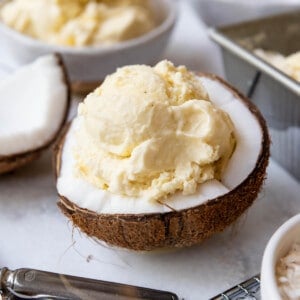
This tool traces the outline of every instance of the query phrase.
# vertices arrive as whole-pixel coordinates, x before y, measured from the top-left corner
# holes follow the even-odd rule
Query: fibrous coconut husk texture
[[[257,197],[266,176],[266,170],[268,163],[270,152],[270,141],[266,123],[256,106],[227,83],[216,76],[200,74],[203,76],[207,76],[226,85],[229,90],[238,98],[247,105],[249,109],[255,116],[261,127],[262,133],[262,141],[261,150],[255,167],[249,176],[238,186],[223,196],[218,197],[198,206],[182,210],[165,213],[137,214],[98,214],[89,210],[81,208],[65,197],[60,195],[60,200],[58,205],[64,214],[78,227],[89,236],[95,237],[111,245],[136,250],[150,250],[167,247],[182,247],[194,245],[206,239],[215,233],[223,231],[227,226],[231,224],[249,208]],[[56,175],[59,176],[61,161],[61,154],[65,137],[63,135],[56,148]]]
[[[46,150],[55,142],[58,135],[60,133],[66,122],[70,105],[71,99],[70,83],[66,69],[62,59],[61,55],[55,54],[58,63],[62,69],[63,73],[63,80],[67,87],[67,102],[65,110],[64,117],[61,121],[59,128],[56,133],[52,136],[46,144],[36,149],[22,153],[15,154],[4,156],[0,156],[0,175],[6,173],[10,172],[27,164],[39,158],[42,153]]]

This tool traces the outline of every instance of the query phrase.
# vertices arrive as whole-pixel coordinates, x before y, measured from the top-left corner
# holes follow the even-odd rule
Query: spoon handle
[[[122,300],[149,299],[172,300],[176,300],[179,298],[174,294],[169,292],[122,284],[85,278],[48,272],[37,270],[23,268],[12,271],[6,268],[0,269],[0,291],[3,295],[10,294],[25,299],[74,299],[78,300],[82,299],[86,300],[93,299],[104,299],[111,300],[115,299]],[[6,299],[13,299],[8,297]]]

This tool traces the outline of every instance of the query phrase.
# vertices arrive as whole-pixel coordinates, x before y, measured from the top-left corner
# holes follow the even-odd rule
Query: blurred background
[[[203,22],[209,26],[215,26],[226,25],[264,17],[270,15],[293,11],[300,8],[300,4],[298,0],[225,0],[189,0],[199,15]]]

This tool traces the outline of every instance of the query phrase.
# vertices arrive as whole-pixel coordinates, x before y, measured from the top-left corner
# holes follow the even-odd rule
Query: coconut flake
[[[67,102],[67,86],[65,82],[63,71],[55,55],[48,55],[38,59],[31,64],[23,67],[16,72],[0,82],[0,89],[1,93],[0,102],[0,155],[7,156],[34,150],[44,145],[51,140],[59,128],[65,113]]]
[[[277,279],[278,286],[283,299],[294,300],[300,300],[300,243],[294,243],[288,253],[285,257],[281,258],[277,265],[276,275]]]

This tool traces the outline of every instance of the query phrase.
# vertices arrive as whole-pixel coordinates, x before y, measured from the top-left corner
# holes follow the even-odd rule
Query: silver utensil
[[[156,300],[178,300],[178,298],[174,293],[129,285],[78,277],[24,268],[13,271],[3,267],[0,271],[0,298],[7,300],[14,299],[18,297],[22,299],[59,299],[63,300],[70,299],[78,300],[82,299],[87,300],[93,299],[120,300],[151,299]]]
[[[260,275],[257,275],[237,285],[218,295],[210,299],[211,300],[261,300],[260,293]]]

